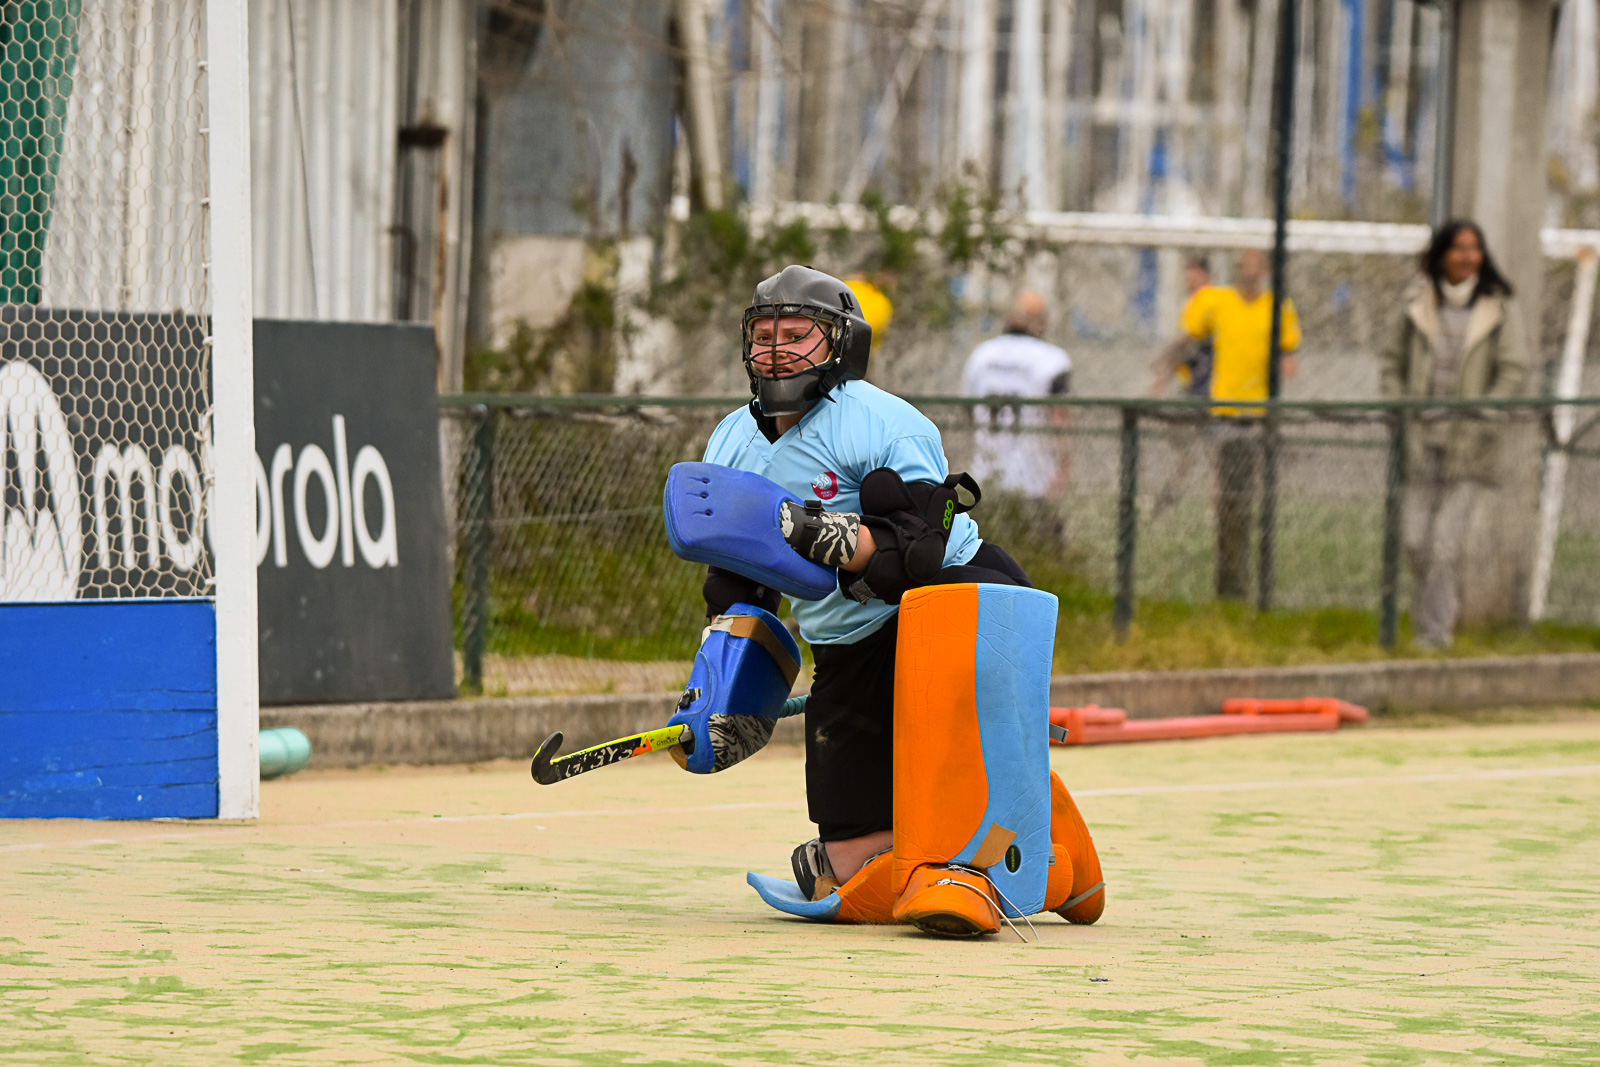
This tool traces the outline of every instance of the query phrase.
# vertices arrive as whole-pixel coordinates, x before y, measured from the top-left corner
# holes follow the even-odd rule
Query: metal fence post
[[[1406,444],[1406,427],[1404,413],[1398,410],[1390,413],[1389,426],[1389,441],[1386,473],[1380,598],[1379,643],[1385,649],[1392,649],[1398,641],[1398,591],[1400,570],[1402,489],[1404,482],[1404,456]]]
[[[1287,296],[1288,216],[1291,185],[1290,165],[1295,108],[1295,86],[1299,38],[1298,21],[1299,0],[1284,0],[1280,14],[1278,115],[1274,131],[1276,142],[1274,243],[1271,260],[1272,301],[1268,359],[1268,396],[1275,401],[1281,396],[1284,304]],[[1275,545],[1278,472],[1278,411],[1268,409],[1263,426],[1262,493],[1258,578],[1258,611],[1271,611],[1275,581]]]
[[[1137,409],[1125,406],[1121,411],[1120,465],[1116,552],[1115,557],[1116,587],[1113,611],[1113,627],[1117,642],[1125,640],[1134,614],[1135,582],[1135,554],[1137,534],[1137,480],[1139,460],[1139,430]]]
[[[1258,586],[1257,609],[1262,612],[1271,611],[1275,585],[1275,563],[1276,517],[1278,498],[1279,432],[1277,411],[1268,410],[1262,426],[1262,463],[1261,468],[1262,490],[1259,537]]]
[[[482,693],[483,661],[490,606],[490,523],[493,507],[493,466],[494,410],[479,406],[473,412],[474,426],[467,464],[463,504],[465,527],[463,570],[464,586],[462,600],[463,685],[469,692]]]

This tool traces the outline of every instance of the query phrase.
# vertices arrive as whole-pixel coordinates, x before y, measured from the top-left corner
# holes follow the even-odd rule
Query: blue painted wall
[[[202,600],[155,600],[147,601],[86,601],[52,604],[0,604],[0,817],[61,817],[123,819],[216,816],[218,808],[215,620],[213,603]]]

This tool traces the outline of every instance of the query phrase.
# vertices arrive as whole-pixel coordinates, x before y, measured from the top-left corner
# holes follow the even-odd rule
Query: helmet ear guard
[[[865,379],[871,344],[871,327],[862,316],[853,293],[842,281],[806,266],[792,265],[757,286],[751,306],[745,311],[742,322],[742,356],[752,392],[764,415],[799,414],[846,379]],[[804,317],[820,325],[828,348],[827,358],[795,373],[775,378],[760,373],[754,365],[753,325],[757,320]]]

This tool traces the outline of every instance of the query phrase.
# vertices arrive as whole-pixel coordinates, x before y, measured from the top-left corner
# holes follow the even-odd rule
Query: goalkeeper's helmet
[[[744,313],[742,324],[743,362],[761,413],[769,416],[802,413],[842,381],[866,377],[872,329],[864,319],[853,293],[844,282],[809,267],[793,264],[757,285],[751,306]],[[806,319],[810,326],[792,323],[780,331],[782,321]]]

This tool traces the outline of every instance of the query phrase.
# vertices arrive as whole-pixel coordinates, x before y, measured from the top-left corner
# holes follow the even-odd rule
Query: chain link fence
[[[661,490],[670,465],[698,457],[726,406],[630,404],[599,408],[538,406],[446,409],[446,439],[456,457],[456,594],[458,627],[468,686],[479,685],[484,651],[515,655],[536,654],[642,660],[691,657],[704,614],[698,593],[702,570],[677,560],[667,546],[661,511]]]
[[[973,401],[926,397],[914,402],[940,429],[952,470],[971,470],[985,490],[974,515],[983,536],[1016,556],[1036,582],[1079,610],[1112,612],[1119,634],[1136,620],[1136,604],[1229,601],[1270,609],[1346,608],[1376,613],[1381,643],[1393,646],[1409,591],[1402,523],[1406,442],[1469,422],[1501,437],[1504,477],[1481,516],[1487,538],[1523,606],[1539,538],[1536,519],[1506,528],[1505,514],[1536,516],[1541,471],[1551,448],[1548,401],[1507,401],[1476,405],[1399,402],[1285,403],[1219,418],[1200,400]],[[457,622],[467,687],[481,686],[484,655],[551,657],[558,672],[595,659],[665,661],[691,658],[704,619],[699,587],[704,569],[676,559],[667,546],[661,514],[661,486],[672,463],[699,458],[713,428],[739,400],[457,397],[445,400],[445,434],[453,472]],[[1600,458],[1584,421],[1600,401],[1579,400],[1580,428],[1569,447],[1545,617],[1575,623],[1600,624]]]

